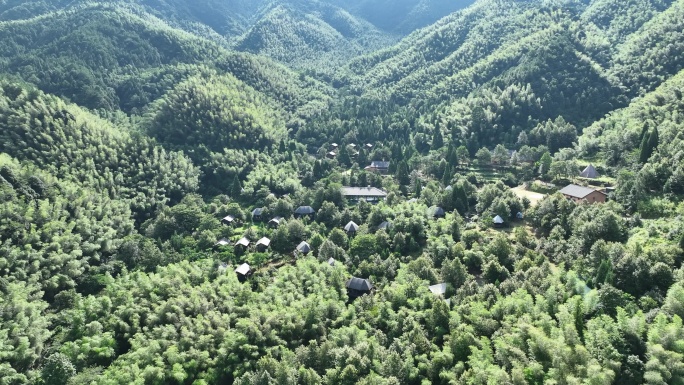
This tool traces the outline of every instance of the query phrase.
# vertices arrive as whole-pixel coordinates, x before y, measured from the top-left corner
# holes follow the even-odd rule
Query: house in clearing
[[[371,293],[373,288],[372,283],[368,279],[364,279],[353,277],[346,282],[346,286],[349,298],[352,300],[358,297]]]
[[[376,202],[384,200],[387,196],[386,192],[380,189],[373,187],[342,187],[342,194],[345,198],[353,201],[357,201],[364,200],[368,202]]]
[[[559,191],[565,196],[565,197],[575,202],[580,202],[585,201],[589,203],[602,203],[606,202],[606,194],[600,191],[590,188],[571,184]]]
[[[370,165],[364,168],[367,171],[376,172],[385,175],[389,173],[390,161],[386,161],[382,160],[384,161],[372,161]]]

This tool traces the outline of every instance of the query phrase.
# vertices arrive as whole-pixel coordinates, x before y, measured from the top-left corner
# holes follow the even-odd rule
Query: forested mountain
[[[0,0],[0,385],[184,384],[290,384],[443,385],[510,384],[674,385],[684,383],[684,0],[254,0],[190,0],[30,1]]]

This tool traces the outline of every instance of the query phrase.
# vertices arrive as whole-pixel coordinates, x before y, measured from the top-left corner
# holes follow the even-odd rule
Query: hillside
[[[684,4],[684,0],[252,0],[115,0],[37,1],[0,0],[0,255],[0,385],[283,385],[462,385],[507,384],[675,385],[684,383]]]

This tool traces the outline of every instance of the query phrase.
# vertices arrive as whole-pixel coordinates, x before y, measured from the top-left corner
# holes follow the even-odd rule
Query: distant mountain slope
[[[140,109],[160,96],[174,85],[208,67],[231,73],[257,90],[280,102],[294,120],[325,107],[332,91],[324,85],[264,58],[229,51],[213,42],[171,27],[153,16],[138,15],[124,7],[108,5],[91,5],[68,11],[57,11],[29,19],[0,23],[0,50],[5,54],[0,61],[0,72],[12,74],[39,86],[42,90],[62,96],[88,108],[123,109]]]
[[[299,67],[316,68],[330,68],[330,66],[343,64],[355,56],[386,46],[393,41],[391,37],[379,31],[371,24],[355,17],[341,9],[329,6],[319,6],[304,13],[289,6],[280,5],[265,13],[255,25],[236,41],[234,48],[238,50],[267,56],[282,62]]]

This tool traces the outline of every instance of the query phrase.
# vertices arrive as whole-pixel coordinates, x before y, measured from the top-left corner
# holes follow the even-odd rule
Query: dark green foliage
[[[481,384],[682,384],[684,293],[682,278],[684,169],[682,39],[682,0],[478,1],[459,13],[444,14],[471,2],[400,0],[300,1],[242,0],[81,2],[8,0],[0,3],[0,149],[0,385],[57,384]],[[595,188],[610,187],[608,204],[573,203],[536,177],[558,184],[589,183]],[[380,201],[345,197],[341,186],[381,188],[388,196]],[[352,299],[344,285],[352,276],[372,281],[372,292]],[[594,163],[602,174],[596,181],[577,177],[582,165]],[[394,45],[388,34],[426,24]],[[315,216],[294,219],[293,210],[300,206],[313,206]],[[247,262],[254,273],[240,282],[234,269]],[[537,203],[525,190],[541,191],[550,195]],[[308,255],[294,250],[302,240],[312,245]],[[350,220],[360,225],[353,233],[342,229]],[[250,218],[255,207],[264,209],[260,221]],[[229,226],[220,222],[227,214],[236,218]],[[444,216],[431,216],[437,206],[445,210]],[[244,236],[251,245],[233,247]],[[506,226],[493,225],[498,214]]]

